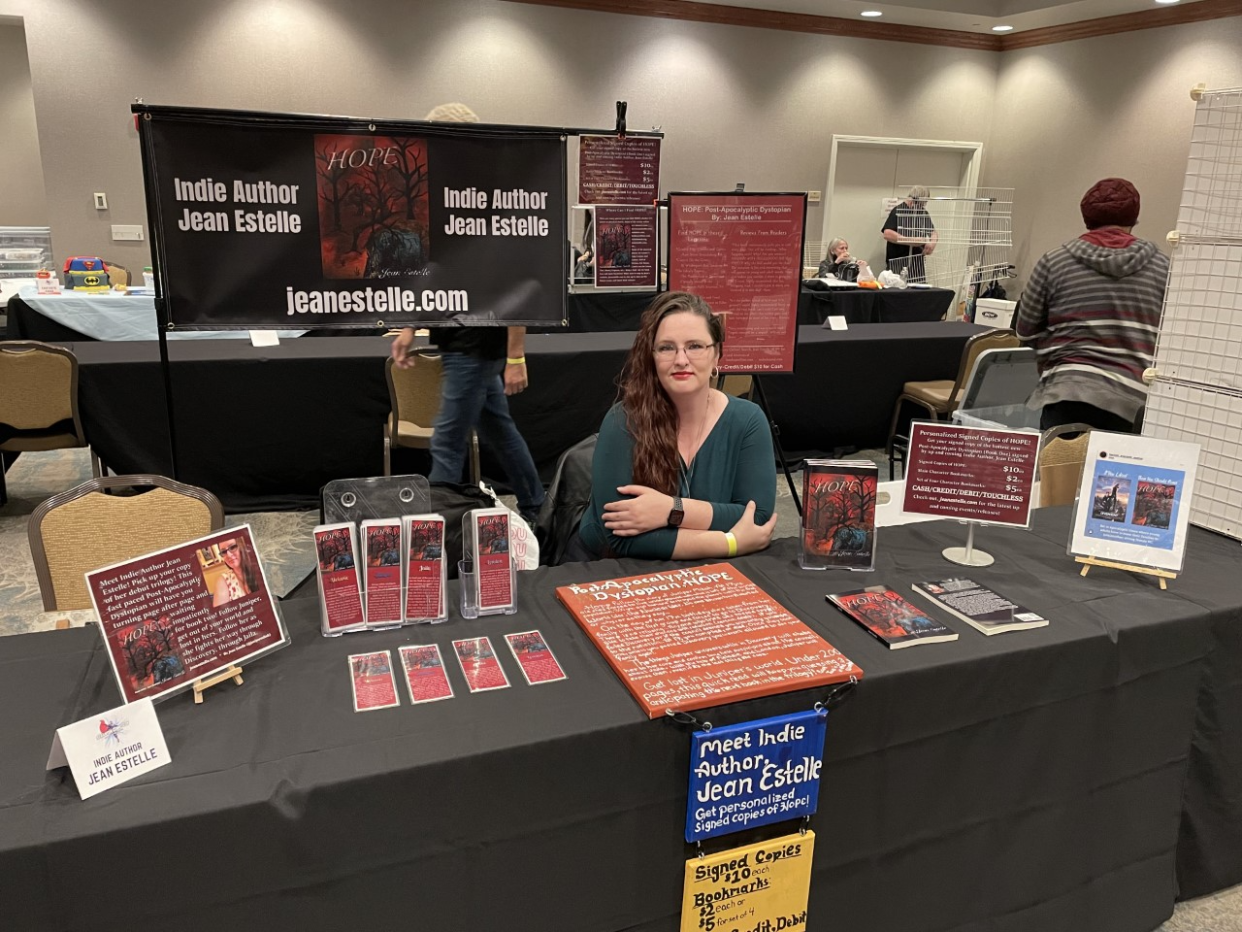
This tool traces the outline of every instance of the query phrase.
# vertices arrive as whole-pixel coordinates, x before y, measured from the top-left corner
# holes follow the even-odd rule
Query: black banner
[[[371,123],[350,119],[138,106],[153,248],[168,319],[175,328],[200,330],[418,326],[443,322],[465,325],[561,325],[565,319],[567,264],[565,146],[560,130],[489,125],[400,122]]]

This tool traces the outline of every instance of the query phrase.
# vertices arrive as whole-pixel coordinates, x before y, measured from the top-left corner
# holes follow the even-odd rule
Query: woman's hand
[[[633,536],[666,526],[674,501],[672,497],[648,487],[639,485],[618,486],[619,494],[635,497],[604,504],[602,519],[606,529],[616,536]]]
[[[738,555],[753,553],[768,547],[777,521],[775,510],[769,519],[764,525],[756,525],[755,520],[756,507],[754,501],[750,501],[736,524],[730,529],[737,541],[738,549]]]

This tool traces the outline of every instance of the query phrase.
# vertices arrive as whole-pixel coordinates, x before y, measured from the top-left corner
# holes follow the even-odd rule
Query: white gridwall
[[[1203,93],[1197,106],[1177,231],[1155,358],[1156,379],[1149,392],[1143,432],[1147,436],[1198,443],[1201,449],[1197,483],[1190,509],[1191,523],[1242,540],[1242,88]]]

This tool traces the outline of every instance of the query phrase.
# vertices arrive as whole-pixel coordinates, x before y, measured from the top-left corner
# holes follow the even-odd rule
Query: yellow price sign
[[[703,858],[693,858],[686,862],[680,932],[779,932],[805,929],[815,835],[809,831],[732,849]]]

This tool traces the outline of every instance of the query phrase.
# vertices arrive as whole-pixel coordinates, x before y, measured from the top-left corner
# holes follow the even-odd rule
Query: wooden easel
[[[1168,590],[1166,579],[1177,579],[1178,573],[1172,571],[1103,560],[1092,557],[1077,556],[1073,558],[1078,562],[1084,564],[1080,575],[1085,577],[1092,566],[1098,566],[1153,576],[1157,578],[1161,590]]]
[[[231,678],[237,686],[243,685],[242,668],[235,665],[231,666],[211,676],[197,680],[192,685],[194,696],[194,703],[200,705],[203,701],[203,692]]]

